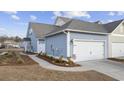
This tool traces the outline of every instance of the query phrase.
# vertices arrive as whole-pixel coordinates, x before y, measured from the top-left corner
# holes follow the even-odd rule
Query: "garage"
[[[124,43],[112,43],[112,57],[117,57],[124,56]]]
[[[73,44],[73,54],[76,62],[80,61],[84,61],[91,60],[101,59],[105,58],[105,46],[103,41],[87,41],[75,40]]]

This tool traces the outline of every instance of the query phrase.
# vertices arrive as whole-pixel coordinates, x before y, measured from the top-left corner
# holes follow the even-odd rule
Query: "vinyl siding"
[[[121,25],[117,27],[115,31],[111,32],[114,34],[119,34],[124,35],[124,23],[121,24]]]
[[[117,36],[109,35],[108,39],[109,37],[109,42],[108,40],[109,44],[109,52],[108,50],[109,53],[109,57],[112,57],[112,43],[124,43],[124,36]]]
[[[32,33],[33,34],[28,34],[28,38],[32,39],[31,40],[31,45],[33,49],[32,50],[33,52],[37,52],[37,37],[36,39],[35,34],[33,30]]]
[[[47,37],[46,38],[46,49],[45,49],[47,54],[55,56],[62,56],[67,57],[67,39],[66,34],[62,33],[60,33],[55,35]]]

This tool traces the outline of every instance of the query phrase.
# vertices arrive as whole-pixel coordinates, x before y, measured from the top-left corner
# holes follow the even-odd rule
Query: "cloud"
[[[0,33],[2,31],[6,31],[6,29],[2,27],[0,27]]]
[[[120,16],[124,15],[124,11],[118,11],[119,12],[117,12],[119,16],[120,14]]]
[[[88,12],[84,11],[56,11],[52,13],[55,15],[51,18],[55,18],[57,16],[61,16],[71,18],[79,18],[83,17],[87,18],[91,18],[91,16]]]
[[[114,21],[110,19],[106,22],[112,22]]]
[[[108,15],[111,16],[123,16],[124,15],[124,11],[115,11],[113,12],[109,12]]]
[[[108,15],[113,16],[115,15],[115,12],[109,12]]]
[[[17,24],[24,26],[27,26],[29,24],[25,22],[18,22]]]
[[[17,14],[17,11],[4,11],[4,13],[9,14]]]
[[[30,20],[32,21],[34,21],[38,18],[36,16],[32,15],[30,15]]]
[[[20,20],[20,17],[16,15],[11,15],[11,18],[17,21]]]

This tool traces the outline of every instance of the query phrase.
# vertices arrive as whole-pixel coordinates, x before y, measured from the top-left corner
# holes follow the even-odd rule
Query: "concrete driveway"
[[[110,76],[118,80],[124,80],[124,64],[122,63],[117,62],[105,59],[103,60],[97,60],[91,61],[81,62],[77,62],[83,66],[81,67],[84,67],[92,69],[105,74]]]

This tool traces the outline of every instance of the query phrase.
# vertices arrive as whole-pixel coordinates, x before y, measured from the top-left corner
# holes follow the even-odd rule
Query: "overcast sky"
[[[110,22],[121,19],[124,19],[124,12],[118,12],[110,11],[112,12],[108,11],[105,12],[101,11],[96,11],[98,12],[94,11],[85,12],[79,11],[81,12],[73,11],[74,12],[66,11],[67,12],[63,11],[59,12],[61,11],[29,11],[31,12],[27,11],[23,12],[24,11],[7,11],[5,12],[1,11],[0,14],[0,36],[4,35],[11,36],[16,36],[25,37],[26,35],[27,30],[28,26],[28,22],[31,22],[29,21],[44,23],[53,24],[55,20],[56,16],[62,16],[72,18],[88,21],[92,22],[100,20],[101,22],[105,23]]]

